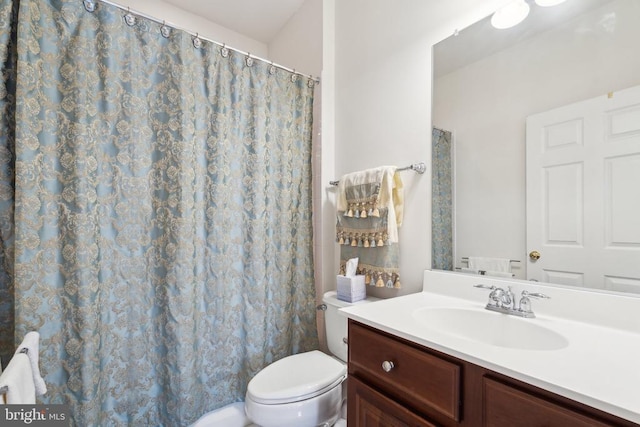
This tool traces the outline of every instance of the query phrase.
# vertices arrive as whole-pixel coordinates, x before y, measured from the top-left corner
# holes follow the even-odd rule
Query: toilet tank
[[[352,303],[339,300],[335,291],[331,291],[324,294],[323,301],[326,306],[326,310],[324,313],[324,320],[328,347],[331,353],[343,361],[347,362],[348,355],[346,342],[348,321],[347,317],[337,312],[341,308],[372,302],[378,300],[378,298],[372,297],[368,297],[364,300]]]

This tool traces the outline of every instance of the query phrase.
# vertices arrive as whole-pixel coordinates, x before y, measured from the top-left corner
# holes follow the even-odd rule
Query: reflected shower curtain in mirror
[[[434,127],[432,131],[432,269],[453,270],[453,229],[452,224],[453,220],[452,199],[452,157],[451,132],[442,130]]]
[[[6,294],[15,300],[15,317],[2,315],[4,351],[31,329],[41,332],[41,369],[49,390],[42,402],[69,404],[76,426],[145,425],[185,426],[207,411],[243,399],[248,380],[265,365],[286,355],[317,348],[312,254],[311,151],[313,84],[306,79],[256,60],[249,65],[245,56],[205,41],[196,49],[192,35],[175,29],[165,38],[158,24],[140,17],[125,23],[123,10],[100,2],[92,14],[77,0],[0,0],[0,51],[1,167],[0,198],[3,314]]]

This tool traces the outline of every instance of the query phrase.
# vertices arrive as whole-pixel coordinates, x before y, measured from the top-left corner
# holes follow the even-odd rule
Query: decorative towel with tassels
[[[345,274],[346,260],[353,258],[359,258],[357,274],[365,275],[365,283],[370,286],[396,288],[400,288],[398,230],[403,220],[403,184],[395,166],[384,166],[378,168],[352,173],[341,177],[338,187],[336,240],[340,245],[340,274]]]

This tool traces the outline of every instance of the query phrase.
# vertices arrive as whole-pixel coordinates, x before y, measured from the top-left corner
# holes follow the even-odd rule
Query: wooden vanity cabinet
[[[488,427],[630,427],[638,425],[587,406],[470,363],[383,332],[349,319],[348,406],[348,427],[450,427],[455,426]]]

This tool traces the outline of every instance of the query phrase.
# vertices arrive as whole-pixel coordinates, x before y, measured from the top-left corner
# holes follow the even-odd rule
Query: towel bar
[[[508,261],[513,263],[514,262],[518,263],[521,261],[519,260],[510,260]],[[469,258],[467,257],[462,257],[461,259],[464,261],[468,261]]]
[[[0,394],[4,394],[8,392],[8,386],[4,386],[0,387]],[[19,353],[24,354],[28,354],[28,348],[25,347],[20,350]]]
[[[487,276],[491,276],[486,274],[488,272],[485,270],[476,270],[478,271],[478,275]],[[458,267],[453,268],[456,270],[462,270],[462,268]],[[515,273],[511,273],[511,277],[515,277]]]
[[[421,163],[416,163],[405,167],[397,168],[397,171],[412,170],[413,170],[419,174],[424,174],[426,170],[426,164],[423,162],[419,162]],[[339,180],[335,180],[328,183],[332,186],[336,186],[339,184]]]

